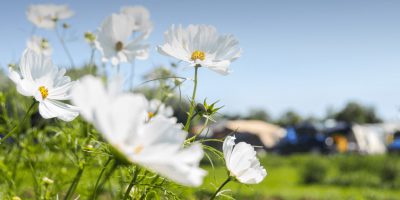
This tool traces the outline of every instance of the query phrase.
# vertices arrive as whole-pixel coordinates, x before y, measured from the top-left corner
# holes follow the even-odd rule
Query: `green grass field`
[[[268,175],[263,182],[257,185],[247,185],[231,182],[224,188],[223,196],[218,199],[262,199],[275,200],[294,199],[305,200],[330,199],[334,200],[339,199],[389,199],[394,200],[400,197],[399,185],[400,175],[399,159],[395,156],[375,156],[341,155],[326,156],[322,155],[301,155],[287,156],[267,155],[260,158],[267,171]],[[41,181],[37,177],[48,177],[54,180],[54,185],[48,189],[50,193],[57,194],[61,197],[66,194],[61,192],[67,190],[77,171],[77,167],[60,152],[41,151],[30,161],[22,155],[19,167],[16,173],[15,188],[12,193],[24,199],[34,199],[36,190],[32,187],[36,184],[41,185]],[[214,169],[206,159],[202,166],[210,172],[200,188],[183,188],[174,184],[165,186],[175,192],[177,196],[186,199],[207,199],[227,177],[227,172],[221,160],[214,160]],[[107,182],[101,191],[98,199],[118,199],[131,178],[126,170],[117,170],[112,176],[111,181]],[[105,160],[105,156],[101,161],[92,161],[96,164],[87,167],[83,172],[82,178],[77,187],[75,195],[89,196],[92,191],[94,183]],[[305,174],[310,174],[310,169],[312,174],[321,174],[321,168],[309,166],[311,162],[317,166],[323,166],[324,172],[314,183],[308,184],[303,183]],[[8,187],[5,179],[0,179],[0,194],[7,199]],[[12,174],[13,169],[4,169],[4,156],[1,163],[2,173]],[[394,164],[395,168],[391,172],[387,166]],[[40,194],[45,194],[44,187],[40,186]],[[361,174],[351,180],[351,174]],[[31,166],[31,161],[35,161],[33,173]],[[387,179],[387,173],[393,175],[392,179]],[[34,180],[32,174],[37,174]],[[163,191],[162,186],[157,191]],[[16,158],[9,161],[14,163]],[[52,163],[50,166],[45,163]]]
[[[358,171],[366,170],[361,166],[367,162],[375,163],[372,165],[379,165],[384,168],[385,162],[378,162],[381,160],[393,160],[397,163],[398,157],[380,156],[360,156],[356,155],[334,156],[324,156],[300,155],[285,157],[270,155],[262,158],[262,162],[269,174],[264,181],[257,185],[244,185],[236,183],[229,183],[225,188],[227,194],[237,199],[269,199],[273,200],[294,199],[304,200],[321,199],[331,200],[344,199],[352,199],[356,200],[360,199],[390,199],[394,200],[400,198],[400,191],[396,188],[385,187],[384,184],[372,186],[363,186],[364,182],[368,182],[369,177],[378,172],[372,172],[348,185],[342,185],[326,182],[322,183],[306,184],[302,183],[302,172],[307,162],[322,162],[327,164],[328,171],[326,179],[331,179],[337,174],[339,169],[333,169],[338,166],[338,162],[344,162],[348,160],[358,167]],[[226,178],[226,172],[223,166],[218,166],[215,171],[211,170],[201,190],[193,190],[193,192],[198,194],[198,197],[207,196],[203,194],[212,193]],[[395,175],[398,182],[400,172],[398,167]],[[347,176],[347,172],[341,172],[341,176]],[[370,168],[374,166],[364,166]],[[231,199],[227,197],[222,199]],[[379,166],[374,169],[378,170]]]

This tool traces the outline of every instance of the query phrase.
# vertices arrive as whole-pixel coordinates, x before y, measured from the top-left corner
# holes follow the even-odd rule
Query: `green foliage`
[[[355,155],[351,156],[345,155],[338,155],[322,159],[318,157],[313,157],[305,159],[296,160],[297,164],[302,166],[299,175],[302,183],[323,184],[342,186],[362,187],[385,188],[399,188],[398,182],[400,175],[400,162],[396,157],[388,155],[389,156],[363,156]]]
[[[306,161],[300,172],[300,176],[303,183],[308,184],[319,183],[323,183],[328,171],[328,167],[326,163],[321,161],[317,162],[315,160],[311,159]]]
[[[356,102],[349,102],[344,108],[336,113],[331,114],[333,118],[337,120],[338,121],[342,121],[352,123],[352,122],[357,123],[362,123],[360,124],[367,123],[378,123],[382,121],[377,115],[374,108],[372,107],[364,106]]]
[[[397,199],[400,194],[398,187],[387,187],[387,182],[381,178],[382,169],[386,166],[386,162],[399,163],[398,157],[385,155],[379,156],[337,155],[305,155],[280,156],[276,155],[268,155],[261,158],[262,165],[266,168],[268,175],[260,184],[247,186],[233,182],[228,184],[226,188],[225,194],[230,195],[236,199],[275,200],[275,199],[286,200],[301,200],[305,199],[320,200],[353,199],[381,199],[392,200]],[[191,194],[197,198],[186,198],[189,199],[207,199],[226,178],[226,170],[222,161],[214,161],[214,167],[209,166],[205,166],[209,171],[209,176],[207,176],[205,182],[201,188],[193,188]],[[315,182],[311,184],[304,184],[302,172],[308,165],[313,165],[324,168],[326,171],[324,178],[318,179],[322,182]],[[349,166],[347,171],[342,171],[342,165],[347,162],[351,162],[351,171]],[[362,166],[369,163],[375,163],[370,166]],[[226,197],[222,197],[218,199],[222,199],[231,199]],[[368,171],[363,170],[365,167]]]
[[[261,109],[256,109],[252,108],[254,109],[250,109],[249,113],[245,117],[245,119],[254,120],[271,121],[271,117],[270,116],[265,110]]]
[[[359,171],[355,171],[350,173],[346,173],[341,175],[338,175],[330,180],[329,183],[334,185],[347,186],[368,187],[379,187],[381,183],[380,177],[375,174],[372,174],[365,170],[360,169]]]
[[[278,120],[277,119],[277,124],[278,124],[282,126],[289,126],[296,125],[303,121],[302,117],[299,114],[292,110],[289,110],[282,114]]]

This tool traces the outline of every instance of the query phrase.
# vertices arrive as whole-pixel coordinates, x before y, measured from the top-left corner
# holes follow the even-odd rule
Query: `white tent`
[[[359,151],[362,153],[371,154],[381,154],[385,153],[387,149],[386,146],[386,142],[389,134],[391,134],[395,131],[400,129],[400,124],[395,124],[384,123],[380,124],[376,124],[356,125],[352,126],[352,130],[356,139]]]
[[[225,127],[233,131],[241,132],[246,133],[257,135],[265,146],[270,148],[276,145],[278,141],[282,138],[286,136],[286,130],[276,125],[267,123],[263,121],[257,120],[235,120],[231,121],[227,121]]]

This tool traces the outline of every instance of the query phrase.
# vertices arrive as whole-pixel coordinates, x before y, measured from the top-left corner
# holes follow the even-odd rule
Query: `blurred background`
[[[400,151],[400,93],[399,89],[400,59],[400,1],[344,0],[325,1],[309,0],[298,1],[290,0],[272,1],[262,0],[246,1],[222,0],[184,1],[180,0],[160,1],[153,0],[139,1],[116,0],[112,1],[30,1],[22,0],[2,4],[0,23],[0,66],[5,73],[8,65],[17,63],[31,34],[44,36],[53,47],[54,63],[71,69],[70,73],[79,76],[79,70],[85,68],[72,69],[53,31],[34,30],[32,25],[26,18],[27,7],[32,4],[45,3],[68,4],[75,14],[72,18],[65,21],[69,26],[68,31],[62,32],[77,66],[86,66],[92,50],[82,37],[86,31],[95,32],[105,17],[126,5],[142,5],[149,9],[155,27],[148,40],[151,46],[150,59],[135,61],[133,88],[152,97],[155,85],[142,83],[151,77],[168,74],[173,74],[185,77],[192,77],[193,69],[157,53],[156,46],[163,43],[163,33],[173,24],[211,24],[222,34],[233,34],[239,41],[244,54],[231,65],[233,73],[225,77],[208,70],[200,69],[197,101],[202,102],[206,97],[208,102],[220,101],[216,104],[222,107],[220,114],[200,137],[204,139],[221,138],[233,133],[241,141],[245,141],[257,146],[263,163],[269,174],[262,184],[252,187],[231,184],[232,192],[239,199],[398,199],[400,184],[400,163],[398,155]],[[174,107],[175,114],[181,122],[185,121],[185,107],[174,97],[168,103]],[[187,80],[176,95],[185,99],[191,93],[192,84]],[[208,178],[210,182],[220,182],[226,174],[222,166]],[[121,65],[122,75],[131,76],[132,65]],[[204,121],[199,120],[192,130],[192,135],[202,129]],[[95,53],[96,64],[101,66],[100,53]],[[3,74],[1,78],[4,87],[7,79]],[[210,161],[204,161],[204,165],[211,167]],[[202,191],[196,193],[198,198],[202,198]],[[209,143],[219,149],[220,144]]]

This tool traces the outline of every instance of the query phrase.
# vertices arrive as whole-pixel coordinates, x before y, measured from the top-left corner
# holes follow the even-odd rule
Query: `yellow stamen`
[[[203,51],[199,51],[197,50],[193,52],[191,56],[191,60],[195,61],[196,60],[198,59],[202,61],[205,60],[205,53]]]
[[[134,154],[139,154],[143,149],[144,148],[143,145],[139,145],[135,147],[134,150]]]
[[[152,112],[148,112],[148,119],[152,119],[150,118],[154,117],[155,114]]]
[[[39,89],[38,89],[41,94],[43,99],[45,99],[48,95],[48,89],[43,86],[40,86]]]
[[[115,50],[118,52],[122,50],[123,48],[123,43],[120,41],[118,41],[115,46]]]
[[[42,39],[40,46],[42,49],[47,49],[49,46],[49,44],[47,40],[46,39]]]

